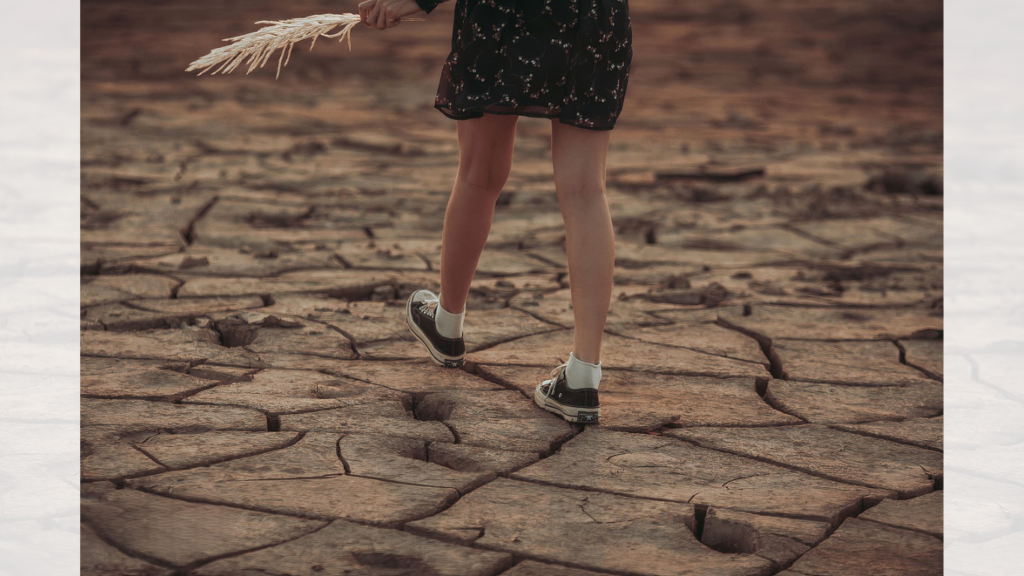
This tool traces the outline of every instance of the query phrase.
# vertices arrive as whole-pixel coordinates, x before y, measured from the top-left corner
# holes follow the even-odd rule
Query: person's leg
[[[597,364],[600,360],[602,338],[611,300],[614,271],[614,230],[605,193],[606,158],[610,139],[610,131],[587,130],[563,124],[556,120],[552,124],[552,152],[556,191],[565,226],[570,288],[575,324],[573,355],[584,363]]]
[[[517,116],[485,115],[480,118],[458,121],[459,165],[457,176],[445,215],[441,253],[441,307],[454,315],[463,312],[468,293],[483,249],[488,237],[497,199],[508,178],[512,162]]]

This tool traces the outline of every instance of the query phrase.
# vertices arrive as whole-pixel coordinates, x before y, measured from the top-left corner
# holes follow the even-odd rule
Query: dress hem
[[[458,115],[441,106],[435,105],[434,107],[447,117],[454,120],[463,120],[479,118],[486,114],[504,116],[520,116],[556,120],[563,124],[583,129],[595,131],[610,131],[615,128],[614,124],[609,127],[600,127],[588,126],[571,122],[562,118],[560,114],[522,111],[508,111],[481,109],[473,109],[465,111],[462,115]]]

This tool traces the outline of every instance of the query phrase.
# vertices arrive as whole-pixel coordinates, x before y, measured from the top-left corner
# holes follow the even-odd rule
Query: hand
[[[359,4],[359,12],[363,23],[369,27],[374,27],[380,30],[396,26],[400,23],[401,18],[422,11],[415,0],[365,0]]]

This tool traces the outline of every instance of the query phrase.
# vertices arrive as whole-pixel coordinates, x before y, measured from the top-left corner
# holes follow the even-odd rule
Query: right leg
[[[457,314],[463,311],[480,256],[488,237],[497,199],[507,180],[511,169],[516,128],[518,116],[485,115],[479,118],[458,121],[459,169],[445,215],[441,252],[441,305],[446,311]]]

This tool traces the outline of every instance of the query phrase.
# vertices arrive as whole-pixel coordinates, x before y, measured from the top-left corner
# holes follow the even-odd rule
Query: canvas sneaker
[[[535,388],[534,401],[542,408],[557,415],[570,422],[594,424],[599,422],[600,410],[598,389],[592,388],[573,389],[568,387],[566,370],[567,364],[563,364],[554,369],[551,373],[552,378],[544,381]]]
[[[435,363],[450,368],[457,368],[463,366],[465,353],[464,337],[452,338],[447,338],[437,332],[435,318],[437,310],[440,305],[438,296],[426,289],[416,290],[409,298],[406,307],[406,322],[412,332],[427,349]]]

